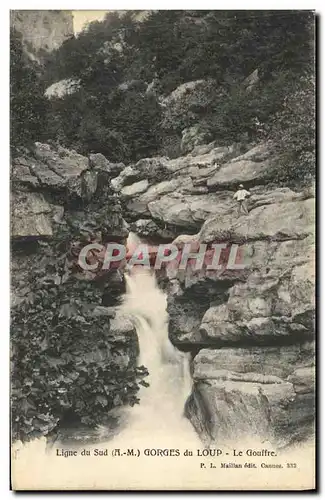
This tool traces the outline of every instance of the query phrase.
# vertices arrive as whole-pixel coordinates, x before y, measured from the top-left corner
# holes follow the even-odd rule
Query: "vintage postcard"
[[[306,10],[144,10],[132,11],[12,10],[10,14],[11,296],[11,486],[13,490],[199,491],[286,490],[315,490],[315,12]]]

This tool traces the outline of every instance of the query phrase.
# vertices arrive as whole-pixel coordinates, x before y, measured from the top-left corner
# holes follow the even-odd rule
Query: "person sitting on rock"
[[[240,183],[239,188],[233,197],[237,202],[238,204],[238,209],[237,213],[239,217],[241,210],[247,215],[249,213],[248,211],[247,202],[246,198],[250,196],[251,193],[249,191],[245,190],[243,185],[241,184]]]

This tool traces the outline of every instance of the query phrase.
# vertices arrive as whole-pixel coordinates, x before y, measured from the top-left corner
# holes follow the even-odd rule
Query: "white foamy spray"
[[[157,285],[155,277],[148,269],[135,268],[126,276],[127,292],[118,313],[132,318],[136,325],[140,349],[139,363],[144,365],[149,369],[148,387],[140,390],[140,404],[126,410],[128,426],[114,438],[109,441],[86,446],[75,457],[63,458],[57,454],[57,448],[66,447],[58,443],[56,448],[47,451],[45,437],[28,443],[13,446],[12,482],[14,489],[69,490],[84,489],[103,490],[132,490],[240,489],[262,489],[267,484],[269,489],[277,489],[282,485],[283,489],[292,489],[293,483],[296,489],[309,489],[314,475],[314,445],[293,449],[284,457],[274,456],[275,462],[286,460],[304,464],[305,482],[300,468],[288,470],[288,476],[285,468],[270,471],[259,467],[254,471],[246,468],[220,469],[220,461],[227,460],[233,450],[223,447],[223,456],[219,459],[206,459],[197,455],[197,450],[203,447],[191,424],[183,415],[185,401],[190,393],[192,384],[187,355],[178,351],[168,340],[168,316],[166,310],[166,297]],[[106,455],[95,455],[95,448],[104,451]],[[256,442],[255,447],[266,447],[265,443]],[[251,449],[254,445],[251,440],[248,445]],[[248,459],[244,456],[241,460],[242,464]],[[247,446],[238,442],[236,447]],[[121,453],[113,455],[117,449]]]
[[[133,438],[147,439],[152,447],[153,434],[157,440],[159,435],[165,440],[171,439],[175,446],[175,436],[197,440],[196,434],[191,424],[183,415],[186,400],[190,394],[192,386],[192,379],[190,373],[189,354],[181,352],[173,346],[168,337],[168,315],[166,309],[166,295],[158,288],[154,272],[145,267],[133,267],[126,276],[126,294],[119,312],[133,320],[137,331],[140,352],[138,364],[146,366],[150,374],[146,379],[150,387],[140,389],[140,404],[132,408],[130,412],[130,424],[126,432]],[[136,246],[142,242],[131,232],[127,243]]]
[[[13,481],[16,486],[49,489],[58,487],[70,489],[83,488],[111,488],[122,489],[163,488],[166,478],[170,487],[182,488],[194,481],[198,465],[196,456],[183,457],[184,450],[200,448],[201,444],[190,422],[184,416],[184,405],[191,391],[192,383],[189,366],[189,355],[179,351],[173,346],[168,337],[168,315],[166,309],[166,296],[158,287],[154,273],[150,269],[135,266],[126,275],[126,293],[123,301],[117,312],[117,316],[127,317],[134,322],[137,331],[140,353],[137,365],[143,365],[150,371],[146,380],[150,385],[139,390],[140,404],[124,409],[127,425],[112,440],[84,446],[83,449],[89,451],[90,455],[81,455],[80,449],[76,457],[66,459],[58,457],[56,448],[46,449],[46,438],[41,438],[25,444],[17,443],[13,446],[14,467],[13,472]],[[101,458],[93,456],[94,449],[107,450],[108,455]],[[128,244],[137,245],[139,240],[131,233]],[[121,456],[113,457],[113,452],[116,448],[120,450]],[[57,448],[66,448],[63,443],[54,443]],[[139,456],[127,455],[131,449],[136,455],[139,451]]]

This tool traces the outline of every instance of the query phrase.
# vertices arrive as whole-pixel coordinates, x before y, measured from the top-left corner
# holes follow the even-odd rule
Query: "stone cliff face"
[[[18,304],[28,296],[41,247],[35,252],[26,247],[33,242],[47,242],[55,238],[57,226],[77,223],[77,233],[91,228],[92,234],[101,233],[101,241],[124,241],[130,228],[145,239],[175,243],[181,249],[186,242],[191,242],[194,250],[201,243],[239,244],[245,257],[245,268],[229,270],[223,262],[221,269],[209,271],[204,267],[197,271],[190,266],[186,271],[168,270],[162,280],[168,295],[168,304],[170,337],[179,348],[192,352],[193,391],[186,404],[186,413],[205,442],[252,437],[269,440],[279,447],[306,438],[313,432],[314,416],[314,279],[314,194],[312,189],[297,191],[272,184],[272,164],[268,144],[253,145],[244,152],[237,146],[219,147],[212,143],[194,147],[188,155],[174,159],[163,157],[143,159],[134,165],[112,164],[98,153],[87,158],[65,149],[36,144],[34,154],[23,152],[12,164],[12,237],[17,249],[12,253],[12,277],[13,305]],[[240,182],[251,192],[248,215],[237,216],[233,194]],[[109,290],[108,297],[117,296],[123,292],[113,275],[105,281]],[[114,329],[123,336],[131,330],[125,324]],[[110,305],[104,298],[102,305]],[[82,279],[94,279],[84,275]]]
[[[13,10],[11,13],[11,26],[15,28],[18,32],[22,34],[24,47],[29,56],[34,60],[41,62],[42,57],[42,53],[50,52],[58,48],[65,40],[74,35],[73,24],[73,16],[71,11],[53,10]]]
[[[170,337],[179,348],[193,351],[194,389],[185,411],[202,438],[208,442],[250,437],[269,440],[278,445],[286,445],[293,441],[306,438],[312,431],[314,419],[314,247],[314,195],[311,189],[296,192],[289,188],[272,185],[272,164],[268,144],[257,144],[243,153],[236,146],[218,147],[212,144],[193,147],[191,154],[172,160],[165,157],[145,159],[125,169],[110,183],[122,200],[125,216],[133,229],[147,238],[156,236],[162,241],[174,241],[181,249],[185,242],[191,242],[195,252],[199,243],[239,244],[245,255],[245,269],[233,270],[222,265],[220,270],[206,270],[168,271],[168,310],[170,317]],[[249,214],[237,216],[233,194],[240,182],[250,190]]]
[[[63,227],[70,238],[69,243],[72,247],[77,244],[81,233],[85,234],[85,239],[99,238],[101,242],[110,241],[125,242],[128,233],[126,223],[123,218],[119,201],[109,185],[110,179],[124,168],[124,164],[115,164],[108,162],[102,154],[94,154],[87,158],[73,151],[60,147],[52,147],[47,144],[36,143],[33,152],[22,149],[20,155],[13,159],[11,170],[11,236],[14,247],[23,251],[27,244],[34,243],[34,247],[40,249],[38,243],[49,244],[61,237],[57,231]],[[79,277],[85,279],[94,279],[96,275],[85,272]],[[15,251],[12,256],[15,263]]]
[[[108,312],[103,306],[113,306],[117,304],[121,295],[125,291],[124,284],[114,271],[109,272],[108,276],[82,270],[77,266],[78,250],[90,241],[104,243],[108,241],[125,242],[128,233],[118,200],[109,186],[109,182],[125,165],[109,163],[101,154],[92,155],[88,158],[61,147],[55,148],[46,144],[36,143],[33,152],[22,149],[21,155],[12,160],[11,175],[11,235],[12,243],[11,266],[11,303],[13,315],[24,304],[29,302],[35,287],[50,282],[59,287],[68,282],[71,286],[80,287],[78,299],[82,305],[82,310],[71,314],[80,317],[102,317],[104,332],[114,331],[117,341],[133,342],[135,338],[133,326],[129,323],[117,325],[114,310]],[[82,287],[82,282],[98,290],[96,302],[92,303]],[[64,265],[58,263],[63,259]]]

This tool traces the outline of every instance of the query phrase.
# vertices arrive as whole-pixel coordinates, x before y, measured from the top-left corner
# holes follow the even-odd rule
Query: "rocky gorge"
[[[124,291],[124,284],[116,273],[96,273],[81,271],[75,263],[79,247],[90,241],[125,243],[129,230],[137,233],[144,242],[174,242],[180,249],[189,241],[197,250],[197,245],[214,243],[237,244],[243,249],[247,264],[244,269],[194,270],[160,273],[157,279],[168,295],[169,335],[175,346],[192,354],[191,368],[194,385],[184,411],[205,443],[246,436],[269,440],[281,447],[307,438],[313,433],[314,417],[315,338],[314,327],[315,248],[314,221],[315,199],[313,186],[298,188],[277,185],[272,180],[273,159],[267,142],[243,145],[218,146],[215,142],[189,145],[188,141],[183,155],[172,159],[166,156],[144,158],[132,164],[112,163],[101,154],[91,154],[87,157],[57,145],[36,143],[32,151],[24,149],[12,162],[12,218],[12,313],[20,313],[24,304],[30,312],[37,287],[42,291],[48,284],[68,291],[60,309],[60,316],[76,322],[97,338],[95,330],[100,331],[101,344],[88,353],[94,362],[104,363],[116,356],[118,366],[134,367],[137,353],[136,337],[133,325],[127,320],[121,324],[114,319],[114,309]],[[237,216],[233,195],[240,182],[251,192],[248,215]],[[89,300],[85,294],[71,300],[71,283],[79,289],[82,282],[97,293]],[[50,347],[51,342],[45,335],[42,342],[44,351]],[[82,358],[90,347],[86,343],[78,354]],[[107,399],[97,400],[99,405],[107,406]],[[51,353],[52,363],[57,363],[57,355]],[[115,347],[108,348],[105,335]],[[47,426],[54,429],[56,421]]]
[[[209,436],[213,441],[253,435],[266,438],[276,443],[287,444],[293,440],[306,438],[312,430],[314,418],[314,275],[314,197],[312,187],[298,191],[272,184],[272,163],[267,144],[257,144],[240,155],[234,146],[218,148],[211,144],[194,148],[190,154],[174,160],[163,158],[143,160],[134,165],[132,172],[127,168],[111,183],[120,194],[130,220],[141,217],[133,225],[143,235],[155,232],[162,238],[171,233],[180,249],[185,242],[241,244],[249,263],[243,270],[193,271],[171,275],[167,286],[170,336],[175,344],[194,353],[192,367],[195,384],[193,393],[188,402],[186,412],[201,436]],[[251,191],[249,215],[237,218],[233,194],[240,182]],[[165,170],[165,179],[158,184],[147,174],[148,164],[151,172],[158,168],[160,174]],[[184,229],[192,234],[181,236]]]
[[[62,420],[64,429],[72,419],[75,426],[96,427],[102,420],[104,410],[124,404],[129,396],[133,398],[137,392],[136,371],[137,341],[133,324],[126,319],[116,318],[114,307],[125,290],[124,283],[116,273],[95,273],[83,271],[77,264],[79,251],[91,239],[124,243],[129,232],[122,216],[120,204],[109,185],[110,178],[118,173],[123,166],[110,163],[101,155],[92,155],[88,158],[63,148],[37,143],[32,151],[22,150],[12,163],[11,180],[11,333],[14,384],[12,393],[13,435],[23,440],[51,433]],[[89,392],[86,399],[79,395],[84,391]],[[126,383],[129,391],[120,393]],[[47,374],[46,380],[37,376],[43,373]]]

